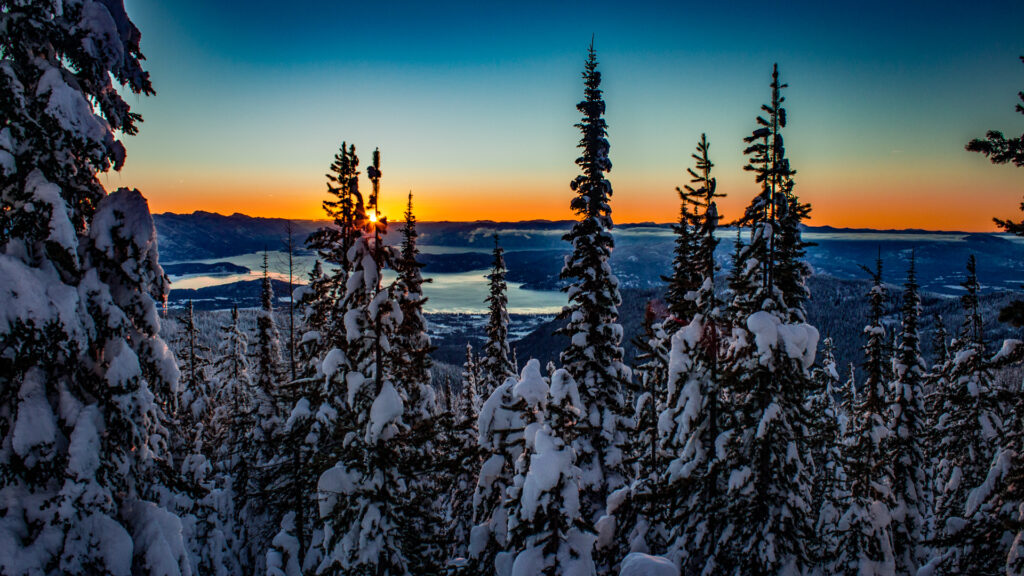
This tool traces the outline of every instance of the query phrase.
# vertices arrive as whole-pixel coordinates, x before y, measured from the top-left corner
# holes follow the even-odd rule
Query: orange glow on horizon
[[[809,225],[848,228],[951,230],[971,232],[997,232],[992,217],[1017,218],[1023,189],[996,169],[959,174],[940,175],[923,182],[908,175],[880,178],[876,175],[806,171],[798,180],[797,193],[813,206]],[[480,183],[474,180],[417,187],[411,178],[382,186],[380,214],[404,214],[407,190],[412,189],[415,215],[419,221],[474,221],[575,220],[568,204],[573,194],[564,183],[569,179],[545,176],[514,183]],[[213,177],[199,179],[194,183],[161,178],[133,178],[131,185],[139,187],[149,199],[152,212],[188,213],[199,210],[224,214],[241,213],[251,216],[312,220],[326,220],[321,203],[327,198],[323,183],[314,178],[302,181],[281,176],[261,178],[250,184]],[[636,179],[629,175],[613,182],[612,210],[615,223],[672,222],[678,218],[679,200],[672,177]],[[718,203],[725,223],[739,216],[757,190],[746,174],[720,176],[718,189],[728,195]],[[122,185],[118,174],[100,177],[110,191]]]

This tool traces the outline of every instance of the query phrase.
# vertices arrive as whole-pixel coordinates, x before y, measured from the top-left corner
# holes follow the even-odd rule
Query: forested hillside
[[[7,575],[489,575],[510,576],[1023,574],[1024,570],[1024,397],[1021,386],[1023,303],[1004,290],[985,290],[985,274],[997,269],[1002,287],[1021,267],[1019,245],[1004,237],[973,235],[918,250],[895,237],[890,244],[836,248],[804,226],[811,212],[783,137],[789,134],[788,88],[777,63],[751,83],[767,86],[765,105],[734,113],[752,121],[742,143],[745,175],[757,185],[739,219],[723,222],[718,204],[735,193],[717,180],[728,168],[715,164],[717,140],[701,133],[687,161],[676,215],[660,245],[644,234],[616,234],[610,138],[602,73],[593,39],[583,61],[575,171],[564,196],[575,218],[557,230],[537,222],[422,226],[413,192],[404,193],[401,217],[382,215],[387,155],[343,140],[328,168],[323,222],[266,221],[235,215],[153,216],[142,192],[124,187],[108,193],[100,177],[126,162],[125,137],[137,133],[142,118],[129,101],[154,93],[136,29],[119,0],[0,1],[0,491],[0,573]],[[459,258],[486,270],[487,293],[477,318],[426,315],[429,268]],[[168,271],[238,272],[236,265],[194,261],[264,251],[256,279],[186,292],[170,308]],[[564,307],[552,318],[509,314],[510,283],[564,291]],[[998,163],[1023,164],[1021,140],[993,131],[967,145]],[[315,264],[287,284],[274,276],[267,250],[284,238],[290,274],[296,253],[314,254]],[[424,247],[455,240],[484,244],[483,257],[424,255]],[[1024,222],[996,220],[1007,233],[1024,236]],[[529,237],[544,229],[541,250]]]

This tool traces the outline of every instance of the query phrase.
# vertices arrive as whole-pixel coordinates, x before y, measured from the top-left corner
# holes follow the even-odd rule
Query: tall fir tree
[[[934,316],[934,328],[931,340],[933,355],[933,359],[932,366],[934,371],[936,367],[941,368],[949,359],[949,336],[945,327],[945,323],[941,314],[936,313]]]
[[[141,67],[140,34],[119,1],[70,0],[63,2],[4,2],[0,12],[0,241],[0,291],[5,320],[0,323],[0,537],[0,572],[15,574],[189,574],[191,570],[179,518],[162,504],[172,497],[178,478],[170,463],[167,422],[179,392],[177,363],[159,334],[157,302],[164,302],[170,285],[158,262],[156,232],[146,199],[136,190],[121,189],[108,195],[98,176],[125,163],[125,147],[118,137],[135,135],[141,118],[126,102],[127,93],[153,95],[149,74]]]
[[[720,361],[723,350],[723,317],[715,290],[717,266],[714,255],[718,242],[714,235],[719,219],[715,199],[724,195],[717,193],[717,181],[711,174],[713,165],[709,156],[710,144],[703,133],[693,156],[695,167],[687,169],[692,181],[681,192],[682,199],[694,207],[695,249],[688,265],[693,271],[696,286],[686,295],[693,308],[692,320],[671,339],[667,404],[659,419],[660,447],[669,462],[663,479],[668,500],[665,520],[668,526],[670,555],[684,564],[684,572],[701,572],[714,569],[714,540],[709,537],[718,530],[716,509],[721,506],[720,473],[714,447],[725,428],[720,407]]]
[[[461,375],[461,382],[462,386],[460,394],[460,398],[470,399],[472,405],[473,413],[478,414],[482,404],[488,395],[484,395],[484,389],[481,383],[482,378],[478,359],[473,350],[471,343],[467,342],[466,347],[466,354]],[[457,412],[460,417],[468,412],[469,407],[467,406]],[[463,405],[460,401],[459,406]]]
[[[274,498],[287,513],[282,516],[266,556],[269,571],[270,564],[280,565],[280,569],[297,566],[306,573],[313,573],[324,560],[324,529],[317,510],[319,476],[336,462],[339,441],[350,431],[346,426],[352,422],[343,416],[347,408],[345,383],[325,377],[325,369],[337,369],[338,357],[347,346],[343,306],[348,280],[354,269],[350,251],[359,233],[357,219],[366,220],[363,198],[359,190],[359,160],[355,153],[355,146],[343,142],[327,174],[329,199],[323,202],[323,208],[335,226],[322,228],[310,235],[307,244],[317,250],[318,256],[307,284],[296,289],[291,296],[301,305],[305,331],[298,344],[300,360],[297,369],[300,376],[285,387],[279,395],[286,419],[280,432],[272,465],[267,467],[273,479],[266,498]],[[330,272],[325,274],[320,258],[332,265]],[[330,350],[340,350],[332,356]]]
[[[174,417],[177,434],[170,439],[184,455],[201,454],[209,458],[213,456],[208,427],[209,413],[211,409],[211,395],[206,371],[210,361],[210,350],[202,341],[202,336],[197,324],[192,300],[188,299],[184,313],[179,320],[181,334],[177,344],[179,361],[181,370],[181,394]]]
[[[728,312],[733,325],[722,363],[723,395],[731,399],[728,417],[731,428],[717,449],[723,478],[727,479],[727,497],[719,515],[721,529],[709,537],[717,540],[714,562],[720,571],[750,574],[799,573],[813,565],[812,550],[805,544],[813,537],[814,519],[810,507],[812,465],[808,440],[812,423],[804,402],[812,387],[808,371],[813,364],[818,338],[817,330],[802,321],[804,315],[802,289],[793,294],[782,290],[782,285],[802,286],[806,267],[791,260],[798,252],[780,249],[799,238],[799,217],[785,217],[792,200],[792,175],[781,136],[787,120],[777,66],[772,72],[771,103],[761,107],[766,116],[757,116],[758,128],[747,138],[749,162],[745,168],[754,172],[761,191],[748,206],[740,224],[749,229],[749,243],[737,245],[734,274],[730,278],[731,299]]]
[[[841,400],[845,396],[837,368],[834,343],[831,337],[826,337],[822,342],[819,366],[813,371],[814,391],[808,399],[808,409],[814,421],[814,433],[811,440],[816,480],[812,494],[812,509],[817,511],[816,533],[817,537],[815,548],[819,563],[825,563],[841,554],[844,543],[841,539],[842,534],[838,528],[849,499],[849,487],[843,457],[843,448],[846,437],[849,415],[845,413]]]
[[[359,161],[354,144],[342,143],[339,151],[335,156],[327,175],[329,199],[322,202],[324,211],[333,222],[333,226],[326,226],[311,234],[307,240],[307,245],[318,252],[319,256],[329,267],[323,279],[324,285],[323,290],[330,295],[329,301],[334,304],[323,327],[323,331],[318,333],[318,342],[323,353],[334,348],[344,350],[346,343],[342,306],[345,299],[347,282],[355,264],[350,253],[361,234],[359,226],[360,220],[366,213],[362,195],[359,191]]]
[[[430,385],[431,352],[436,348],[431,345],[423,312],[427,299],[423,294],[423,285],[432,281],[422,277],[421,270],[423,265],[418,259],[416,220],[413,210],[413,197],[411,191],[408,196],[399,257],[394,261],[397,274],[396,292],[403,317],[395,334],[393,350],[396,378],[406,389],[406,393],[410,401],[409,424],[429,419],[436,410],[433,389]]]
[[[486,341],[480,361],[482,395],[486,396],[509,377],[515,375],[515,368],[511,359],[508,339],[509,319],[507,308],[507,285],[505,279],[507,271],[502,249],[499,243],[499,237],[495,233],[492,266],[487,276],[489,292],[486,302],[488,309],[488,320],[486,328]]]
[[[884,447],[891,439],[886,407],[891,363],[883,321],[887,291],[882,278],[882,261],[879,254],[874,269],[864,268],[872,277],[872,285],[868,293],[869,311],[868,322],[864,329],[866,341],[864,346],[865,360],[863,365],[866,376],[860,397],[853,407],[853,416],[843,448],[844,468],[849,481],[849,497],[843,508],[838,527],[841,543],[838,554],[827,563],[829,573],[859,575],[893,575],[896,568],[891,522],[893,472]]]
[[[919,323],[922,306],[916,276],[914,252],[912,252],[902,296],[901,329],[892,364],[893,379],[890,392],[889,407],[890,436],[886,446],[886,460],[893,465],[893,490],[892,531],[897,573],[915,574],[928,555],[924,545],[926,520],[929,510],[928,482],[930,463],[926,457],[925,444],[927,425],[924,401],[924,385],[927,369],[920,351]]]
[[[248,409],[237,422],[243,426],[246,438],[242,448],[242,458],[249,464],[245,484],[237,484],[240,512],[245,518],[249,563],[259,571],[263,571],[266,550],[270,545],[283,513],[280,501],[270,496],[275,478],[272,468],[282,424],[277,402],[280,382],[280,340],[273,309],[273,293],[268,264],[268,254],[264,251],[260,297],[260,307],[256,313],[255,371]]]
[[[591,43],[583,74],[585,98],[576,107],[583,116],[578,126],[582,135],[579,146],[583,153],[576,161],[582,172],[569,185],[576,195],[569,205],[579,219],[563,238],[573,246],[560,275],[570,282],[566,289],[569,303],[559,316],[569,322],[560,332],[569,337],[569,343],[561,354],[561,362],[579,387],[585,407],[574,446],[577,462],[582,471],[581,504],[584,518],[592,520],[604,512],[606,499],[609,493],[625,485],[629,476],[623,454],[628,416],[624,393],[630,374],[623,362],[622,328],[618,321],[618,306],[621,302],[617,279],[611,272],[609,262],[614,245],[610,203],[612,188],[605,175],[611,168],[606,122],[603,117],[605,109],[596,54]]]
[[[427,299],[423,295],[423,284],[431,281],[422,277],[421,271],[423,264],[418,261],[416,219],[413,210],[413,194],[408,195],[400,250],[394,264],[397,276],[393,291],[402,315],[391,343],[394,380],[405,403],[403,422],[407,427],[396,441],[400,445],[402,474],[407,480],[406,492],[402,500],[405,555],[409,560],[409,569],[414,573],[436,573],[447,557],[447,534],[443,526],[444,502],[436,496],[442,488],[441,475],[447,469],[440,460],[423,456],[441,452],[444,442],[441,432],[451,426],[451,421],[438,415],[436,396],[431,381],[431,352],[434,348],[427,333],[427,325],[422,311]]]
[[[931,536],[935,548],[927,566],[952,573],[995,573],[1005,564],[1005,548],[1000,551],[998,542],[977,542],[972,539],[966,510],[970,491],[983,483],[1004,431],[998,397],[991,368],[987,361],[975,258],[971,254],[967,264],[967,277],[963,283],[964,293],[961,298],[964,320],[950,350],[950,356],[937,376],[931,404],[932,438],[930,443],[935,470],[935,499]]]
[[[260,307],[257,313],[256,336],[256,368],[255,383],[259,414],[259,424],[265,428],[278,418],[276,406],[277,389],[281,378],[281,355],[280,336],[274,312],[274,294],[268,266],[268,254],[264,251],[260,297]]]
[[[446,447],[449,469],[446,474],[449,485],[437,487],[439,492],[448,491],[444,502],[446,506],[444,520],[450,528],[448,534],[448,559],[459,560],[464,566],[468,566],[468,549],[473,522],[473,499],[478,471],[482,465],[478,423],[481,401],[477,386],[477,373],[471,345],[467,343],[467,358],[463,374],[462,386],[449,411],[452,425],[449,431]]]
[[[401,383],[394,381],[395,367],[390,354],[394,336],[403,318],[394,283],[383,285],[382,269],[392,267],[399,256],[398,251],[383,244],[383,237],[387,230],[387,219],[378,214],[379,184],[381,176],[379,151],[375,151],[367,173],[373,187],[366,211],[359,195],[355,195],[355,225],[362,232],[350,251],[353,269],[347,280],[341,310],[344,323],[345,350],[333,348],[324,360],[323,372],[329,386],[344,390],[346,406],[338,413],[339,427],[335,451],[336,463],[320,475],[318,483],[320,515],[324,533],[324,557],[317,572],[326,574],[377,575],[405,575],[410,573],[403,525],[413,520],[404,517],[403,499],[407,497],[408,478],[404,474],[399,439],[408,429],[403,419],[407,404]]]

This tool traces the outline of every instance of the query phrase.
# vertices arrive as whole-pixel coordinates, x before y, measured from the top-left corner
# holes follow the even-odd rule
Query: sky
[[[812,226],[993,231],[992,216],[1016,217],[1024,188],[1024,169],[992,165],[982,156],[964,151],[964,143],[992,128],[1013,136],[1024,133],[1024,116],[1013,111],[1024,83],[1024,3],[1018,0],[858,2],[400,2],[175,0],[125,0],[127,10],[142,33],[142,47],[157,95],[127,98],[144,119],[138,135],[127,138],[128,160],[123,171],[102,176],[107,187],[139,187],[155,212],[205,211],[303,219],[323,218],[327,170],[342,141],[354,143],[364,167],[377,146],[382,152],[382,213],[400,218],[407,192],[413,191],[417,218],[427,221],[569,219],[578,138],[576,104],[584,95],[580,73],[592,36],[603,76],[611,148],[614,221],[619,223],[674,220],[691,153],[702,132],[709,136],[724,218],[737,217],[758,188],[744,166],[742,138],[753,130],[760,105],[768,100],[771,64],[779,63],[789,122],[784,134],[800,197],[812,204]]]

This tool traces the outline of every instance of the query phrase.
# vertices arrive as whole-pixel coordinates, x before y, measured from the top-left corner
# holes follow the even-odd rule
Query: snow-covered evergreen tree
[[[934,323],[935,327],[933,332],[931,341],[934,358],[932,364],[934,372],[944,366],[949,359],[949,336],[946,330],[943,318],[939,313],[934,314]]]
[[[569,321],[561,332],[569,337],[569,345],[561,352],[561,362],[579,387],[585,408],[573,446],[582,475],[581,493],[583,517],[592,520],[604,512],[607,495],[625,485],[630,474],[626,468],[623,446],[625,442],[628,415],[624,391],[630,376],[628,368],[623,364],[622,328],[618,321],[617,307],[621,302],[617,278],[612,274],[609,262],[614,243],[611,233],[612,224],[610,201],[613,189],[604,174],[611,169],[600,74],[595,51],[591,43],[583,74],[585,97],[576,107],[583,117],[577,126],[583,135],[578,146],[583,153],[576,161],[582,172],[569,185],[576,195],[569,205],[580,218],[563,238],[573,246],[560,275],[570,283],[566,288],[569,303],[559,316]]]
[[[484,400],[488,395],[483,394],[482,378],[477,357],[474,353],[471,343],[466,343],[466,357],[461,375],[462,388],[460,394],[460,401],[457,405],[457,417],[468,413],[470,407],[463,402],[467,400],[472,404],[473,413],[478,415]]]
[[[394,335],[402,321],[402,311],[396,296],[396,285],[382,285],[382,269],[386,266],[394,267],[397,251],[382,244],[388,221],[377,214],[380,174],[379,152],[375,151],[372,165],[366,171],[374,187],[365,212],[357,195],[355,223],[361,234],[350,250],[349,257],[354,267],[347,279],[342,306],[347,350],[333,348],[324,360],[323,373],[329,385],[345,391],[345,408],[337,414],[340,421],[335,464],[320,475],[318,484],[320,516],[324,524],[324,558],[318,570],[322,573],[405,575],[410,573],[403,528],[411,519],[404,518],[402,505],[410,479],[402,473],[401,444],[395,439],[408,429],[404,419],[407,399],[402,396],[402,384],[395,381],[391,351]]]
[[[833,340],[827,336],[822,343],[819,366],[813,371],[814,392],[808,399],[808,409],[814,421],[812,443],[812,451],[815,467],[815,482],[812,496],[813,510],[817,511],[816,546],[819,562],[828,561],[838,556],[844,543],[840,540],[841,534],[837,528],[849,498],[848,485],[842,450],[850,417],[843,409],[840,400],[843,394],[835,357]]]
[[[418,261],[416,221],[410,191],[406,211],[399,257],[394,261],[397,274],[396,295],[402,312],[401,321],[394,337],[393,349],[396,381],[401,382],[410,403],[406,419],[408,424],[413,425],[430,419],[436,410],[433,389],[430,385],[430,368],[432,364],[429,354],[435,348],[431,345],[422,309],[427,300],[422,293],[423,284],[432,280],[422,278],[421,269],[424,265]]]
[[[440,474],[446,468],[436,460],[424,456],[442,452],[441,424],[449,424],[437,416],[436,397],[430,379],[430,353],[434,348],[431,344],[422,310],[426,300],[421,291],[425,281],[421,274],[422,263],[418,261],[416,222],[411,191],[408,196],[399,254],[394,263],[397,275],[393,293],[400,310],[400,320],[392,340],[390,352],[395,384],[406,405],[402,420],[406,427],[394,441],[400,446],[402,476],[406,479],[406,491],[400,504],[405,521],[400,525],[405,534],[401,539],[405,546],[404,554],[409,560],[409,570],[416,574],[436,572],[447,557],[447,534],[443,526],[444,502],[436,496],[442,488]]]
[[[983,482],[972,489],[968,496],[964,516],[968,521],[959,540],[967,542],[975,557],[991,570],[1013,576],[1024,574],[1024,430],[1021,423],[1024,412],[1024,397],[1018,392],[1006,401],[1014,414],[1005,422],[1003,439],[990,464]],[[1019,364],[1024,348],[1020,341],[1005,341],[1002,350],[989,361],[994,366],[1004,366],[1012,362]]]
[[[843,448],[844,469],[849,480],[849,498],[844,504],[838,526],[840,544],[835,557],[827,559],[827,572],[837,574],[892,576],[896,568],[892,533],[890,505],[892,501],[892,463],[888,460],[885,448],[891,434],[886,417],[886,405],[891,363],[882,319],[887,292],[882,280],[882,262],[879,256],[874,270],[866,268],[874,280],[868,293],[869,307],[868,323],[864,330],[866,337],[864,366],[866,377],[859,400],[853,406],[852,421],[848,426]]]
[[[631,400],[636,428],[630,440],[633,449],[629,457],[635,462],[637,478],[654,478],[661,472],[662,460],[658,448],[658,418],[666,403],[670,346],[670,338],[664,328],[664,323],[656,322],[657,316],[652,302],[647,303],[643,326],[644,332],[636,338],[633,344],[636,348],[638,365],[633,370],[635,376],[633,394]]]
[[[205,370],[209,363],[210,350],[202,343],[200,331],[197,326],[194,311],[193,303],[190,298],[186,305],[185,312],[179,321],[181,325],[181,338],[178,355],[181,367],[182,405],[178,408],[182,410],[187,408],[191,418],[199,420],[199,415],[208,409],[207,403],[206,377]]]
[[[684,571],[698,573],[714,569],[714,539],[710,536],[719,530],[717,509],[721,506],[720,473],[716,453],[720,433],[725,428],[720,407],[721,394],[720,361],[723,349],[723,317],[715,291],[715,275],[717,268],[714,253],[718,241],[714,236],[719,220],[715,198],[723,196],[716,192],[717,182],[711,175],[712,166],[706,135],[702,135],[694,153],[695,167],[687,170],[692,180],[681,192],[682,200],[694,206],[692,221],[698,234],[694,239],[695,249],[689,264],[696,277],[696,286],[685,297],[691,302],[692,320],[672,337],[666,407],[659,417],[660,448],[669,462],[663,480],[668,501],[665,520],[670,531],[669,554],[684,564]]]
[[[191,298],[187,303],[185,311],[179,320],[181,329],[177,355],[182,372],[180,380],[181,392],[176,411],[173,415],[175,432],[170,439],[177,465],[183,459],[200,455],[209,458],[213,456],[208,425],[211,408],[210,392],[206,369],[210,361],[210,350],[202,343],[200,332],[197,326]]]
[[[171,498],[175,473],[169,465],[167,414],[175,408],[179,374],[173,356],[160,337],[157,304],[165,299],[169,284],[158,262],[157,237],[146,199],[136,190],[121,189],[108,195],[97,176],[124,164],[125,148],[118,136],[135,134],[140,117],[129,109],[125,94],[153,94],[148,74],[141,68],[140,35],[119,1],[69,0],[62,2],[4,2],[0,14],[0,214],[0,460],[0,572],[12,574],[189,574],[191,569],[179,519],[163,505]]]
[[[966,281],[961,284],[966,291],[960,300],[965,319],[950,349],[950,357],[942,367],[936,382],[930,407],[933,411],[932,422],[931,458],[935,465],[934,482],[935,498],[932,537],[935,547],[928,567],[951,573],[994,573],[1004,567],[1006,550],[998,541],[978,542],[973,539],[967,516],[969,493],[983,484],[1004,431],[994,378],[987,360],[982,319],[979,304],[980,287],[977,280],[975,259],[972,254],[968,259]]]
[[[476,388],[476,375],[471,346],[467,343],[467,365],[462,386],[451,410],[451,428],[448,434],[449,471],[443,479],[445,483],[437,487],[437,492],[448,491],[445,506],[444,520],[449,527],[448,536],[449,549],[447,559],[458,560],[464,565],[468,564],[468,549],[474,517],[473,497],[476,486],[477,475],[481,466],[481,452],[479,441],[478,421],[481,402]]]
[[[509,528],[510,547],[514,555],[510,572],[504,572],[499,564],[497,574],[515,576],[597,576],[592,553],[596,537],[583,515],[580,496],[581,470],[576,466],[572,440],[575,433],[575,426],[584,413],[585,408],[579,391],[570,374],[562,369],[552,375],[550,385],[542,375],[538,360],[529,360],[512,392],[530,419],[524,430],[525,449],[516,464],[517,475],[509,492],[510,503]]]
[[[212,493],[218,522],[224,535],[225,561],[223,565],[230,571],[237,568],[247,572],[255,572],[254,550],[248,546],[247,520],[244,509],[247,500],[246,491],[254,474],[253,464],[246,456],[249,445],[249,417],[253,404],[253,386],[249,369],[248,338],[241,326],[237,307],[233,307],[229,322],[220,327],[220,346],[213,366],[210,386],[212,411],[210,417],[211,442],[217,446],[213,453],[213,474],[218,493]]]
[[[315,263],[307,284],[296,289],[291,296],[301,305],[304,332],[298,344],[300,377],[289,384],[278,397],[284,408],[284,421],[275,444],[275,455],[267,469],[272,478],[267,489],[268,497],[274,498],[284,513],[266,555],[269,571],[271,563],[287,566],[286,556],[293,559],[305,573],[313,573],[322,562],[324,551],[324,529],[319,517],[317,484],[320,475],[337,461],[337,445],[349,430],[352,421],[343,417],[347,407],[346,382],[324,376],[325,370],[335,370],[348,345],[343,307],[347,281],[353,270],[350,251],[360,233],[356,223],[367,221],[363,199],[358,187],[359,163],[354,146],[343,143],[327,174],[329,199],[322,205],[335,226],[322,228],[310,236],[308,243],[331,267],[329,273],[324,271],[320,258]],[[296,552],[287,552],[273,541],[295,545]]]
[[[700,287],[701,279],[695,260],[700,240],[695,215],[692,211],[692,206],[695,202],[688,185],[683,188],[676,188],[680,198],[680,210],[678,221],[671,226],[675,236],[672,266],[672,275],[662,277],[662,281],[666,283],[665,301],[671,316],[665,327],[668,332],[673,332],[690,321],[697,311],[692,293]]]
[[[317,259],[307,278],[307,283],[298,287],[293,291],[292,296],[300,311],[300,328],[301,334],[296,344],[297,350],[298,376],[307,378],[315,375],[318,367],[319,360],[325,353],[323,336],[328,330],[327,326],[331,319],[332,302],[330,288],[330,278],[325,275],[321,261]]]
[[[321,281],[323,285],[315,289],[330,296],[324,300],[332,304],[329,310],[321,311],[323,324],[317,335],[321,349],[324,353],[334,348],[344,350],[346,345],[343,310],[347,280],[355,264],[350,253],[361,234],[359,227],[360,218],[366,213],[362,195],[359,191],[359,161],[354,144],[342,143],[339,151],[335,156],[328,174],[328,193],[331,198],[322,202],[324,211],[333,222],[333,226],[326,226],[311,234],[307,241],[309,247],[316,250],[328,267]],[[317,361],[323,358],[317,355]]]
[[[176,467],[180,470],[181,477],[174,503],[183,524],[183,534],[186,538],[193,568],[197,573],[225,575],[238,570],[233,544],[232,506],[226,502],[230,497],[225,497],[223,471],[215,467],[219,455],[213,421],[215,402],[207,369],[210,361],[210,351],[203,343],[191,300],[189,300],[184,313],[179,320],[181,328],[177,350],[182,371],[181,392],[172,425],[168,429]]]
[[[268,267],[268,255],[264,250],[260,299],[260,308],[257,314],[256,353],[256,367],[255,382],[261,424],[265,426],[266,420],[277,417],[273,401],[280,378],[281,351],[279,331],[276,322],[273,303],[274,295]]]
[[[930,464],[925,455],[926,417],[924,402],[924,385],[927,369],[920,351],[919,321],[921,310],[921,300],[916,279],[915,260],[912,252],[903,292],[901,329],[892,364],[893,379],[890,392],[888,420],[891,430],[884,457],[893,466],[892,532],[897,574],[914,574],[928,556],[923,543],[930,500],[927,493]]]
[[[280,340],[273,309],[273,291],[269,273],[267,255],[264,251],[260,299],[261,305],[256,314],[255,371],[245,412],[237,414],[235,425],[240,427],[245,436],[239,447],[247,472],[244,479],[235,477],[236,498],[239,512],[244,519],[248,561],[252,569],[262,573],[266,554],[284,513],[279,499],[271,497],[275,476],[272,466],[276,455],[282,424],[277,401],[279,392],[281,355]]]
[[[502,249],[499,243],[499,236],[495,234],[492,266],[488,275],[489,293],[486,301],[488,308],[488,320],[486,328],[486,341],[480,360],[482,395],[487,396],[495,388],[511,376],[516,376],[509,348],[508,335],[509,317],[507,311],[507,288],[505,277],[507,271]]]
[[[526,424],[526,417],[513,392],[518,379],[510,377],[490,394],[481,406],[478,421],[478,437],[482,461],[473,495],[474,524],[471,530],[468,552],[473,573],[507,573],[511,568],[511,557],[507,552],[509,545],[508,531],[509,521],[509,509],[506,495],[513,482],[516,463],[524,450],[523,430]]]
[[[717,571],[748,574],[801,573],[813,564],[812,549],[806,544],[813,536],[815,518],[810,509],[812,461],[807,439],[812,435],[805,400],[812,386],[808,371],[814,360],[819,332],[804,321],[803,288],[793,293],[782,290],[782,284],[801,286],[808,268],[800,261],[788,261],[799,252],[781,247],[798,245],[799,219],[785,217],[792,203],[792,170],[785,155],[781,132],[787,121],[776,66],[771,81],[771,103],[762,107],[766,115],[757,117],[758,128],[747,139],[750,158],[746,169],[753,171],[762,189],[747,208],[741,224],[750,229],[749,243],[739,246],[734,263],[736,271],[730,278],[732,329],[722,363],[723,395],[729,398],[729,427],[715,444],[727,493],[719,515],[721,530],[708,536],[717,541],[715,548]]]

